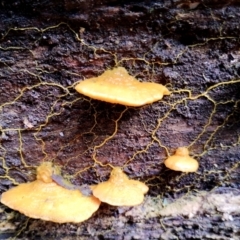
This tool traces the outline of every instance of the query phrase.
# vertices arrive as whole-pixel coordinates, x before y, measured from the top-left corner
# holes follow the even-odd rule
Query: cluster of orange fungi
[[[101,202],[104,202],[114,206],[133,206],[141,204],[144,200],[144,196],[148,191],[148,186],[140,181],[129,179],[127,175],[118,167],[113,168],[109,180],[89,187],[91,194],[84,194],[79,188],[69,188],[54,179],[58,179],[61,175],[56,175],[56,168],[53,167],[51,162],[43,162],[37,169],[37,178],[34,182],[23,183],[3,193],[1,197],[1,203],[30,217],[60,223],[72,222],[77,223],[84,221],[92,216],[93,213],[98,210]],[[141,82],[129,75],[125,68],[119,67],[112,70],[108,70],[98,77],[87,79],[76,85],[76,90],[81,93],[94,99],[129,106],[140,106],[160,100],[165,95],[169,95],[170,91],[164,86],[160,84],[147,82]],[[175,171],[190,172],[195,172],[198,168],[198,162],[189,156],[188,149],[184,147],[176,149],[176,153],[165,160],[165,166]]]
[[[60,185],[52,179],[55,171],[55,170],[51,162],[43,162],[37,169],[37,178],[35,181],[27,183],[23,183],[3,193],[1,197],[1,202],[7,206],[24,214],[29,217],[39,219],[60,223],[72,222],[77,223],[84,221],[91,217],[94,212],[98,210],[101,202],[105,202],[115,206],[134,206],[143,202],[144,194],[148,192],[148,187],[143,183],[139,181],[129,179],[125,173],[118,167],[112,169],[111,175],[108,181],[90,187],[92,190],[92,196],[85,195],[78,189],[69,189]]]

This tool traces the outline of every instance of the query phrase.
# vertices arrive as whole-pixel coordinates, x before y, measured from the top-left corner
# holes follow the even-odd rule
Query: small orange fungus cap
[[[52,175],[54,171],[54,167],[53,169],[52,164],[51,162],[45,162],[41,164],[37,169],[37,179],[42,181],[46,183],[48,183],[52,182]]]
[[[142,203],[144,199],[144,194],[148,192],[148,186],[141,182],[140,181],[128,179],[127,175],[119,168],[117,167],[112,170],[109,180],[105,182],[100,183],[97,185],[92,186],[93,195],[98,198],[103,202],[105,202],[111,205],[118,206],[132,206],[137,205]]]
[[[164,163],[166,167],[172,170],[186,172],[196,172],[199,166],[199,164],[196,160],[189,156],[189,152],[187,148],[185,147],[179,147],[176,151],[174,155],[167,158]]]
[[[7,206],[24,214],[29,217],[39,219],[60,223],[72,222],[77,223],[81,222],[91,217],[92,214],[99,208],[100,202],[97,198],[85,196],[78,190],[69,190],[62,187],[53,182],[50,177],[54,169],[53,168],[51,163],[44,163],[37,168],[37,180],[29,183],[23,183],[3,193],[1,197],[1,202]]]
[[[118,67],[111,70],[106,70],[103,74],[98,77],[87,79],[83,81],[76,85],[75,89],[80,93],[89,97],[99,100],[117,104],[122,104],[128,106],[140,106],[157,101],[162,99],[163,95],[169,95],[170,93],[168,89],[164,86],[160,84],[148,82],[140,82],[136,79],[128,74],[127,70],[123,67]]]

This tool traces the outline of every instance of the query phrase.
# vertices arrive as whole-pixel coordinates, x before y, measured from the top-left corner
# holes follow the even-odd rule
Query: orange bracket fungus
[[[186,172],[196,172],[199,166],[199,162],[189,156],[189,152],[187,148],[185,147],[179,147],[176,151],[174,155],[167,158],[164,162],[165,166],[170,169],[172,170]]]
[[[140,82],[132,76],[128,74],[127,70],[122,67],[118,67],[111,70],[106,70],[103,74],[98,77],[87,79],[77,84],[75,88],[78,92],[91,98],[108,102],[118,104],[122,104],[128,106],[140,106],[157,101],[162,99],[163,95],[169,95],[170,91],[164,86],[160,84],[149,82]]]
[[[53,181],[51,177],[54,170],[50,162],[46,162],[37,167],[37,180],[29,183],[23,183],[3,193],[1,197],[1,202],[7,206],[24,214],[30,217],[60,223],[72,222],[76,223],[81,222],[91,217],[92,214],[99,208],[100,202],[97,198],[85,196],[78,190],[71,190],[63,188]]]
[[[141,182],[136,180],[132,180],[128,178],[126,174],[118,167],[117,167],[112,170],[109,180],[105,182],[100,183],[97,185],[92,186],[93,195],[98,198],[103,202],[105,202],[111,205],[118,206],[132,206],[137,205],[142,203],[144,199],[144,194],[148,192],[148,186]]]

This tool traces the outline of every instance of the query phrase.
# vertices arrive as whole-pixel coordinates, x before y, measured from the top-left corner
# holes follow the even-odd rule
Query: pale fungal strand
[[[102,75],[81,81],[75,88],[78,92],[91,98],[107,102],[118,104],[122,104],[128,106],[140,106],[154,102],[162,99],[164,95],[169,95],[170,91],[164,86],[160,84],[149,82],[140,82],[132,76],[128,74],[127,70],[122,67],[118,67],[111,70],[106,70]]]
[[[1,202],[7,206],[24,214],[29,217],[39,219],[60,223],[72,222],[77,223],[84,221],[92,216],[93,213],[99,208],[100,202],[97,198],[85,196],[78,190],[67,190],[51,180],[51,175],[54,171],[51,163],[44,163],[37,168],[37,180],[29,183],[23,183],[3,193],[1,197]]]
[[[189,152],[187,148],[185,147],[180,147],[176,150],[175,154],[167,158],[164,162],[165,166],[170,169],[172,170],[186,172],[196,172],[198,169],[199,165],[198,161],[189,156]]]
[[[85,184],[80,186],[76,185],[73,184],[62,177],[61,175],[57,174],[53,174],[51,177],[53,181],[59,185],[60,186],[66,189],[71,190],[79,190],[83,195],[88,196],[92,195],[92,192],[89,186]]]
[[[148,191],[148,186],[141,182],[136,180],[132,180],[127,177],[127,175],[119,168],[117,167],[112,170],[109,180],[105,182],[99,183],[98,185],[92,186],[93,195],[98,198],[103,202],[105,202],[111,205],[118,206],[132,206],[137,205],[142,203],[144,199],[144,193],[145,195]]]

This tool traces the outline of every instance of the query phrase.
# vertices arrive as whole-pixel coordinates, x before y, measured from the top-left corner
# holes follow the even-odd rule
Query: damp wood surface
[[[0,239],[164,239],[168,240],[203,239],[231,239],[236,240],[240,238],[240,162],[240,50],[240,30],[239,26],[240,12],[240,0],[153,1],[83,0],[84,1],[60,0],[44,1],[20,0],[2,0],[0,9],[0,194],[20,183],[36,180],[36,166],[45,161],[51,161],[60,168],[64,178],[75,185],[93,185],[108,179],[112,166],[122,168],[129,178],[142,181],[150,188],[142,205],[135,207],[115,207],[102,204],[97,212],[88,220],[79,224],[59,224],[29,218],[0,204]],[[102,102],[88,98],[76,92],[74,86],[84,79],[100,76],[105,70],[120,66],[126,68],[130,75],[142,82],[154,82],[166,86],[172,94],[152,104],[136,108]],[[164,160],[182,146],[187,147],[191,156],[199,162],[199,170],[195,173],[184,173],[168,170],[164,164]]]

